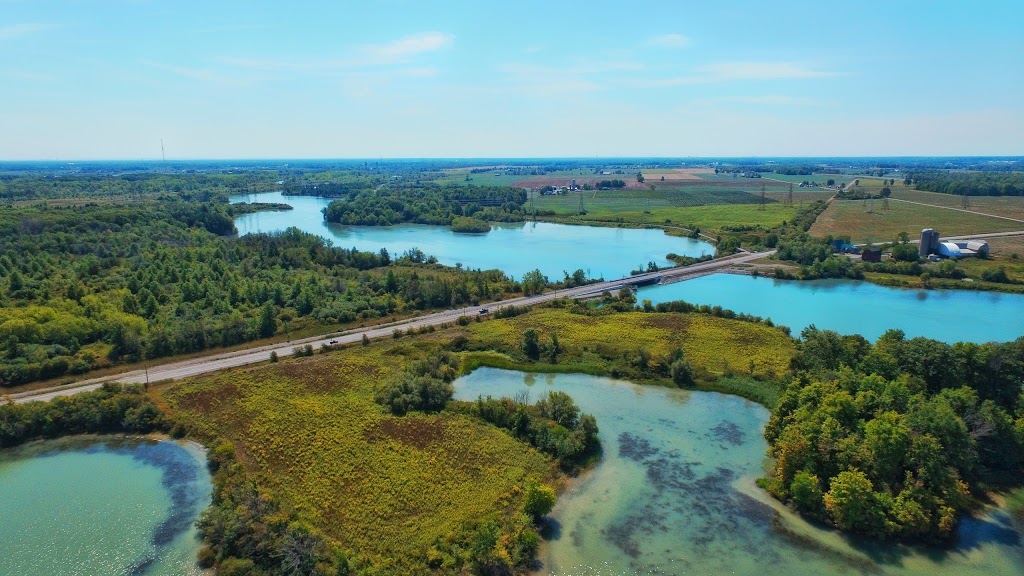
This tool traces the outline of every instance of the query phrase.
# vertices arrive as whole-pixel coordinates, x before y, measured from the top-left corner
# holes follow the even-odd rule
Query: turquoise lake
[[[597,417],[604,454],[600,463],[563,493],[551,515],[556,529],[539,554],[544,573],[555,576],[700,575],[917,575],[995,576],[1021,574],[1024,561],[1021,520],[1005,510],[995,509],[981,517],[962,520],[957,547],[943,551],[854,541],[836,532],[807,524],[758,489],[753,481],[764,472],[766,444],[762,432],[770,414],[762,406],[734,396],[632,385],[627,382],[584,375],[535,375],[483,367],[455,381],[456,399],[473,400],[480,396],[510,396],[527,389],[533,402],[552,389],[570,393],[582,410]]]
[[[200,543],[195,521],[210,502],[211,480],[206,468],[205,452],[195,445],[161,441],[102,438],[72,438],[35,443],[0,453],[0,542],[0,574],[24,576],[86,576],[109,575],[156,576],[198,576],[204,573],[195,562]]]
[[[981,342],[1014,340],[1024,335],[1024,295],[964,290],[915,290],[885,287],[861,281],[839,280],[792,281],[734,274],[717,274],[686,281],[639,289],[638,302],[647,299],[655,303],[680,300],[695,304],[706,304],[764,317],[791,328],[795,337],[809,324],[847,334],[860,334],[873,341],[889,329],[900,328],[910,337],[923,336],[950,343],[961,341]]]
[[[231,202],[270,202],[290,204],[295,210],[276,212],[258,212],[237,217],[235,223],[240,235],[264,232],[277,232],[292,227],[329,239],[338,247],[374,251],[385,248],[395,257],[412,248],[418,248],[447,266],[460,263],[467,269],[499,269],[519,280],[527,272],[538,268],[553,281],[562,280],[564,271],[570,273],[578,269],[588,270],[588,276],[612,279],[628,276],[631,270],[653,261],[660,267],[671,266],[665,255],[672,253],[696,257],[714,253],[714,247],[706,242],[666,235],[662,230],[563,225],[551,223],[495,223],[488,234],[462,234],[452,232],[448,227],[410,224],[390,226],[345,226],[324,223],[321,210],[330,203],[329,199],[299,196],[285,196],[279,192],[232,196]]]

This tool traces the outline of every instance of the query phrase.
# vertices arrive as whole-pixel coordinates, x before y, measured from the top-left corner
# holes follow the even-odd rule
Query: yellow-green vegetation
[[[582,315],[567,309],[545,308],[511,319],[470,325],[471,347],[487,351],[471,356],[471,362],[501,367],[538,369],[523,358],[492,352],[518,349],[525,330],[533,329],[539,333],[542,342],[548,342],[554,333],[564,351],[558,358],[557,371],[602,374],[618,373],[633,378],[653,378],[653,373],[629,372],[620,363],[624,355],[635,356],[640,349],[650,354],[651,364],[680,348],[699,375],[707,381],[721,375],[739,373],[772,379],[785,373],[795,349],[789,337],[779,330],[759,323],[744,322],[702,314],[684,314],[628,312],[594,316]]]
[[[551,481],[555,478],[551,460],[496,428],[465,416],[453,414],[392,416],[373,401],[376,392],[409,362],[425,354],[425,350],[439,345],[439,338],[421,338],[416,341],[387,342],[327,355],[273,364],[196,379],[168,389],[161,395],[171,408],[198,435],[232,440],[244,465],[256,482],[296,509],[302,518],[339,543],[359,565],[373,567],[377,574],[420,574],[432,562],[442,565],[450,560],[437,550],[450,540],[458,540],[488,515],[515,509],[522,488],[530,478]]]
[[[672,385],[661,364],[684,356],[697,376],[697,385],[713,386],[719,374],[743,374],[721,389],[755,398],[762,392],[772,405],[778,387],[762,381],[784,374],[795,351],[794,342],[778,329],[760,323],[727,319],[708,315],[602,310],[567,304],[570,308],[541,308],[510,318],[475,322],[436,333],[380,341],[343,350],[202,377],[163,388],[157,394],[181,427],[200,440],[230,440],[238,461],[263,495],[338,545],[353,569],[368,574],[460,573],[475,566],[481,537],[495,558],[520,556],[531,547],[532,532],[524,522],[529,487],[536,482],[555,487],[561,474],[550,458],[482,420],[465,407],[429,414],[413,412],[398,418],[374,399],[408,367],[442,350],[451,350],[465,370],[484,365],[616,375]],[[537,333],[541,359],[532,363],[523,347],[524,333],[531,329]]]
[[[830,236],[851,238],[853,242],[891,242],[903,231],[915,239],[923,228],[935,228],[944,236],[1011,231],[1021,229],[1022,224],[1018,222],[941,208],[903,202],[890,201],[888,210],[883,209],[883,201],[879,199],[869,200],[837,200],[832,202],[811,228],[811,234],[818,237]]]

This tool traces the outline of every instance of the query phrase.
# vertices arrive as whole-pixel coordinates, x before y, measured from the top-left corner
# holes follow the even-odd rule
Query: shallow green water
[[[205,466],[205,453],[195,446],[174,443],[103,438],[47,441],[0,453],[0,565],[0,574],[24,576],[91,576],[106,575],[197,576],[203,573],[195,563],[200,541],[194,523],[210,501],[211,481]]]
[[[767,497],[753,482],[762,473],[766,446],[762,433],[769,414],[763,407],[734,396],[637,386],[626,382],[583,375],[534,375],[483,368],[455,381],[457,399],[472,400],[481,395],[510,396],[526,388],[534,401],[550,390],[567,391],[584,410],[597,418],[605,455],[597,467],[561,496],[552,515],[557,524],[556,533],[540,554],[546,573],[557,575],[689,574],[788,575],[852,574],[992,576],[1024,573],[1024,544],[1021,540],[1021,526],[1006,512],[998,509],[982,519],[963,521],[959,546],[946,552],[919,550],[903,546],[854,543],[835,532],[808,525]]]
[[[841,280],[793,281],[732,274],[716,274],[682,282],[645,288],[638,291],[638,300],[648,299],[654,303],[681,300],[696,304],[708,304],[772,319],[777,324],[789,326],[796,335],[809,324],[847,334],[859,334],[874,341],[890,328],[904,329],[908,337],[923,336],[951,343],[961,341],[981,342],[1013,340],[1024,335],[1024,295],[964,290],[913,290],[880,286],[861,281]]]
[[[697,257],[714,253],[714,247],[706,242],[666,235],[662,230],[580,226],[543,223],[492,224],[492,231],[486,234],[456,234],[447,227],[405,224],[386,227],[372,226],[345,226],[324,223],[321,211],[331,200],[320,198],[282,195],[276,192],[231,197],[232,202],[273,202],[291,204],[295,210],[278,212],[257,212],[234,219],[240,234],[282,231],[291,226],[330,239],[336,246],[371,251],[386,248],[394,257],[414,247],[448,265],[460,264],[469,269],[499,269],[519,280],[524,273],[538,268],[553,281],[563,279],[563,273],[583,269],[592,277],[611,279],[627,276],[631,270],[653,261],[660,267],[671,266],[665,255],[672,253]]]

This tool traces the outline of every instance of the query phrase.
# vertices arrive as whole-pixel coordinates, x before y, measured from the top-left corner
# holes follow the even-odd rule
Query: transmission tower
[[[766,202],[765,187],[766,186],[762,185],[761,190],[761,195],[760,204],[758,210],[760,211],[764,211]]]
[[[165,151],[163,139],[161,139],[161,150],[162,160],[165,164],[166,160]]]
[[[582,188],[579,192],[579,214],[584,214],[584,203],[583,192]]]
[[[965,208],[969,208],[970,204],[968,194],[967,196],[966,190],[962,195],[962,208],[967,209]]]
[[[787,200],[789,206],[792,206],[794,202],[793,191],[793,185],[791,182],[789,185],[789,190]]]
[[[883,197],[883,202],[882,209],[886,211],[890,209],[889,201],[889,197]]]

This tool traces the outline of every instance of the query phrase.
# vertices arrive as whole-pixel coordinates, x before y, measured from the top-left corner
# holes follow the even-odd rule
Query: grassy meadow
[[[704,206],[653,208],[649,210],[638,209],[617,211],[594,211],[582,216],[570,216],[559,220],[574,223],[623,223],[647,225],[676,225],[690,228],[697,227],[703,232],[710,235],[729,228],[740,229],[759,226],[765,228],[777,226],[786,221],[791,221],[798,211],[798,205],[791,206],[777,202],[766,204],[764,210],[754,204],[729,204]]]
[[[381,574],[416,574],[425,571],[431,547],[448,538],[457,537],[483,516],[509,508],[519,488],[531,478],[552,480],[556,477],[550,459],[495,427],[455,414],[392,416],[373,400],[378,389],[410,361],[439,343],[437,338],[383,342],[367,347],[227,372],[174,385],[161,394],[163,400],[201,434],[231,439],[247,471],[262,489],[269,490],[299,512],[300,516],[340,544],[360,565],[371,566]]]
[[[774,384],[752,379],[784,374],[795,351],[794,342],[776,327],[704,315],[631,312],[592,315],[561,308],[542,308],[508,319],[482,321],[429,334],[375,341],[371,344],[225,372],[166,385],[156,391],[157,398],[198,437],[219,437],[233,441],[240,461],[261,490],[268,490],[342,547],[361,566],[376,574],[416,574],[428,571],[444,544],[465,539],[480,519],[519,507],[522,487],[532,478],[557,486],[560,475],[550,458],[495,427],[454,412],[393,416],[373,400],[378,390],[401,374],[401,368],[441,347],[458,348],[464,371],[482,365],[527,369],[614,375],[667,385],[631,360],[645,349],[652,365],[680,347],[696,371],[700,385],[773,403],[778,391]],[[530,327],[538,332],[543,345],[557,332],[562,350],[555,364],[531,363],[519,349],[523,334]],[[719,388],[714,385],[722,374],[730,374]]]

